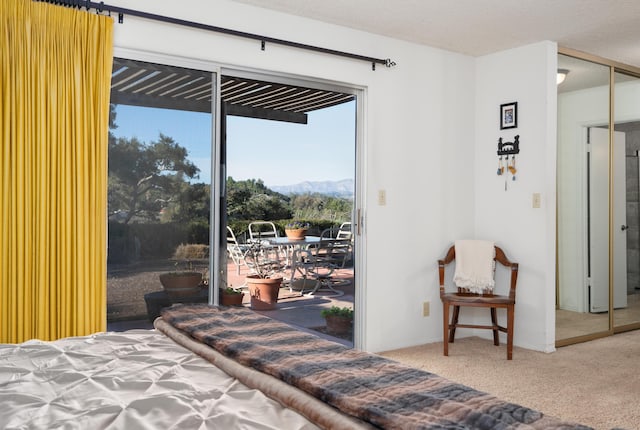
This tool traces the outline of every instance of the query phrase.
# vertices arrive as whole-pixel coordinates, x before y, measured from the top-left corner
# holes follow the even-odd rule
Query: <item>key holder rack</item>
[[[519,154],[519,135],[515,135],[513,142],[503,142],[502,136],[498,140],[498,147],[497,154],[499,158],[498,163],[497,176],[505,176],[505,191],[507,191],[507,178],[510,173],[512,181],[516,181],[516,154]]]
[[[498,140],[498,150],[497,152],[498,156],[514,155],[519,153],[519,135],[516,135],[513,142],[503,142],[502,136]]]

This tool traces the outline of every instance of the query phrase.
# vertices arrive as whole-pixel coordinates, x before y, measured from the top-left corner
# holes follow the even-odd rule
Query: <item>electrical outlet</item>
[[[533,193],[532,200],[532,207],[535,208],[540,208],[541,206],[541,194],[539,193]]]
[[[378,192],[378,203],[381,207],[382,206],[386,205],[386,192],[384,189],[380,189]]]
[[[429,303],[428,301],[423,303],[423,316],[429,316],[430,312],[430,301]]]

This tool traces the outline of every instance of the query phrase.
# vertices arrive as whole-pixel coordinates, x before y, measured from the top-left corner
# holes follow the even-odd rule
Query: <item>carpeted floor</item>
[[[624,428],[629,430],[640,429],[640,331],[634,331],[592,341],[560,348],[556,352],[548,354],[515,347],[512,361],[506,361],[506,345],[494,346],[492,341],[475,337],[457,339],[449,348],[449,357],[442,356],[442,342],[380,353],[384,356],[437,374],[491,394],[503,399],[539,410],[547,414],[600,429]]]

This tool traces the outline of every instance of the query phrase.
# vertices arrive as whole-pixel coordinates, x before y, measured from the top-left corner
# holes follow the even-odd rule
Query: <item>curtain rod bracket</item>
[[[118,23],[121,24],[123,23],[123,15],[124,17],[123,13],[119,13],[118,16]]]
[[[261,50],[264,51],[265,51],[266,46],[266,42],[267,41],[263,40],[261,42]]]

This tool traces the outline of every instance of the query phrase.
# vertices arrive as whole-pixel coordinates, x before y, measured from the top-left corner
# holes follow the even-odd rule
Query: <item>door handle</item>
[[[628,225],[622,225],[621,227],[621,231],[626,231],[624,230],[628,229]]]

